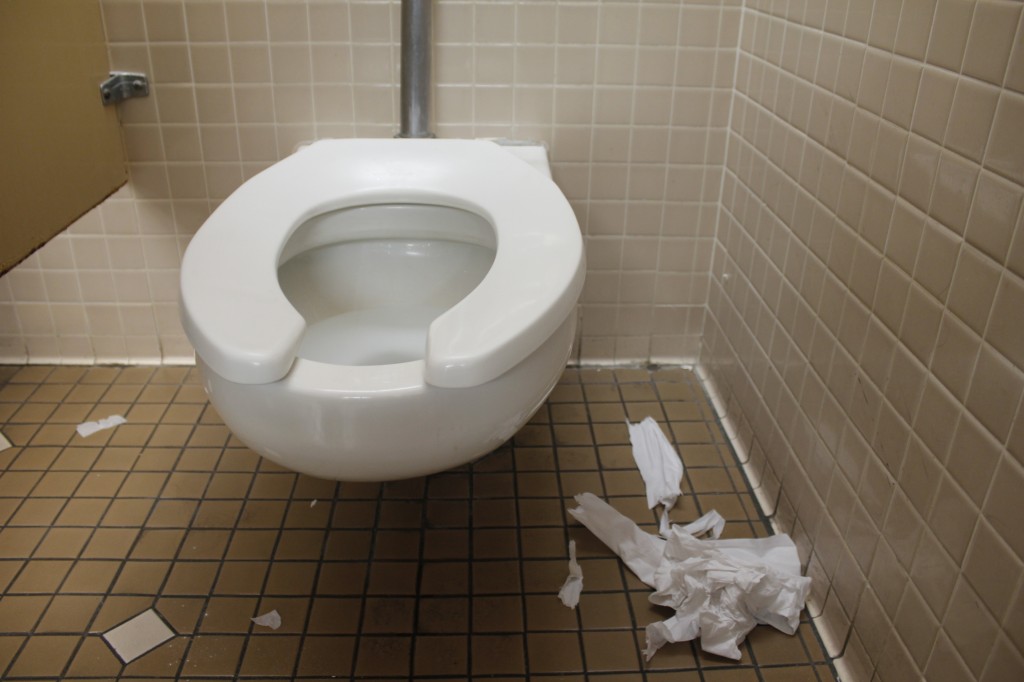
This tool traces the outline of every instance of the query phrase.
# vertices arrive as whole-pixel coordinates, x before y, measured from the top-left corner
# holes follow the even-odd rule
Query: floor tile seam
[[[224,568],[224,556],[217,563],[217,567],[212,580],[210,593],[205,595],[202,607],[199,611],[193,624],[191,633],[175,633],[187,640],[183,647],[175,673],[176,680],[182,678],[191,651],[206,613],[209,609],[214,589]],[[173,570],[173,565],[179,562],[180,552],[185,543],[186,533],[179,542],[172,561],[172,568],[168,573],[161,586],[161,591],[166,588],[167,583]],[[232,528],[229,533],[224,552],[226,553],[234,536],[236,528]],[[174,462],[178,463],[188,447],[187,443],[182,446],[178,456]],[[204,487],[204,492],[209,488],[213,480],[211,475]],[[249,482],[247,491],[251,491],[255,481],[255,475]],[[161,489],[161,494],[168,484],[170,476]],[[225,455],[223,446],[218,461]],[[154,608],[160,598],[154,597]],[[240,653],[238,665],[240,665],[242,657]],[[194,513],[198,513],[198,506]]]
[[[138,545],[142,538],[146,527],[146,523],[152,516],[157,506],[154,501],[147,513],[146,519],[139,528],[140,529],[133,541],[123,557],[116,559],[120,564],[111,579],[110,583],[103,594],[101,599],[89,621],[88,629],[86,634],[77,645],[68,660],[63,671],[64,675],[67,674],[77,655],[89,635],[92,631],[93,624],[106,602],[106,598],[112,596],[121,596],[120,593],[113,593],[112,590],[114,590],[127,565],[130,560],[131,554]],[[153,599],[150,608],[156,610],[156,605],[160,597],[173,569],[174,559],[168,559],[170,567],[166,574],[162,579],[160,588],[157,589],[155,595],[146,594],[145,597]],[[110,497],[111,504],[117,499],[120,492],[128,480],[127,474],[118,486],[118,490]],[[100,520],[93,529],[93,533],[90,534],[90,540],[85,543],[81,551],[84,552],[89,542],[95,535],[95,531],[106,526],[99,525],[102,521],[102,516]],[[68,574],[64,579],[56,592],[59,594],[70,575],[70,570]],[[86,480],[88,472],[92,472],[96,462],[100,459],[98,456],[80,484]],[[174,462],[180,461],[184,448],[182,448]],[[180,550],[181,545],[184,541],[184,535],[175,552],[175,556]],[[104,516],[109,512],[109,503],[107,507],[104,511]],[[76,563],[82,560],[82,556],[76,557]],[[153,500],[160,500],[159,492]],[[145,446],[140,446],[140,456],[141,452]],[[176,635],[181,634],[172,628]],[[161,619],[166,620],[161,614]],[[166,486],[167,482],[166,480],[163,485]],[[69,500],[74,497],[73,493]],[[125,499],[136,499],[134,498],[122,498]],[[108,447],[104,444],[103,448]]]
[[[298,634],[299,640],[291,675],[293,679],[299,676],[299,669],[313,612],[313,603],[316,598],[312,595],[308,595],[309,600],[302,628]],[[320,555],[316,563],[309,591],[313,592],[318,584],[326,552],[329,535],[326,531],[321,540]],[[331,496],[328,519],[333,519],[336,507],[339,484],[335,483]],[[271,560],[260,592],[260,599],[265,598],[272,569],[273,560]],[[248,636],[240,655],[236,676],[241,674],[249,642]],[[298,485],[299,479],[296,478],[293,488],[293,494]],[[282,519],[282,525],[287,520],[287,512]],[[253,631],[252,625],[250,625],[250,637]]]
[[[376,550],[377,540],[377,527],[381,514],[381,508],[385,499],[384,490],[383,484],[378,487],[375,503],[373,525],[370,529],[370,540],[366,558],[353,563],[363,563],[366,567],[363,583],[362,595],[356,629],[356,634],[353,645],[352,658],[349,668],[349,677],[355,680],[360,646],[361,633],[363,633],[367,610],[365,597],[370,593],[370,586],[372,579],[372,572],[373,562],[371,558]],[[336,489],[335,498],[344,490],[344,482]]]
[[[57,595],[61,593],[61,589],[71,574],[71,569],[63,578],[54,592],[50,594],[45,608],[41,610],[32,627],[33,634],[54,602]],[[52,530],[52,527],[43,533],[34,545],[25,562],[12,579],[11,584],[15,582],[21,574],[29,565],[29,561],[39,549]],[[75,557],[70,557],[73,561],[77,562],[94,536],[98,526],[92,526],[88,536]],[[40,477],[30,489],[15,510],[14,514],[23,507],[26,501],[31,498],[31,494],[42,482],[46,475]],[[12,657],[7,669],[8,671],[12,668],[27,646],[30,638],[28,636],[20,647],[17,654]],[[84,635],[81,640],[74,648],[65,664],[63,672],[70,666],[84,640]],[[90,628],[105,601],[104,597],[96,606],[87,626]],[[67,496],[58,513],[58,518],[74,496],[74,490],[71,495]],[[75,492],[86,482],[90,467],[75,486]],[[66,444],[61,447],[61,454],[68,445]],[[111,587],[116,580],[116,576],[111,583]],[[124,484],[123,480],[118,489]],[[117,574],[121,573],[119,568]]]
[[[409,676],[416,675],[416,658],[419,633],[420,601],[420,594],[424,571],[424,554],[427,544],[421,539],[428,527],[426,511],[429,498],[429,483],[425,483],[420,508],[420,520],[419,531],[421,540],[418,544],[418,550],[416,580],[416,595],[414,599],[413,607],[409,654]],[[472,487],[474,477],[469,475],[468,485]],[[468,513],[472,513],[471,508]],[[467,662],[467,671],[469,670]]]
[[[557,499],[563,501],[559,506],[561,525],[563,532],[563,544],[567,545],[571,540],[571,529],[567,504],[568,502],[563,482],[559,451],[560,446],[555,437],[555,426],[552,422],[549,427],[552,440],[553,464],[557,489],[559,494]],[[572,609],[576,625],[576,634],[577,646],[582,668],[585,672],[588,668],[582,616],[579,607],[575,605]],[[529,623],[525,597],[522,601],[524,632],[542,634],[542,630],[530,630]],[[520,589],[524,597],[529,593],[525,587],[525,577]],[[592,425],[588,420],[587,426],[593,440],[594,435]],[[568,562],[566,557],[561,559],[566,562],[566,572],[568,576]],[[584,411],[589,415],[589,409],[584,403]],[[549,408],[549,418],[553,416]],[[602,478],[602,488],[604,488],[604,483]],[[526,574],[521,569],[521,575]]]

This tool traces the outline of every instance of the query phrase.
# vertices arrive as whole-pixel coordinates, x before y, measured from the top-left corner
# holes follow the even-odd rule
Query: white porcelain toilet
[[[486,454],[513,435],[542,404],[563,371],[575,336],[575,306],[585,278],[582,239],[573,211],[551,178],[545,150],[539,146],[504,146],[485,140],[356,139],[316,141],[249,180],[219,206],[192,240],[181,263],[182,323],[194,347],[210,400],[234,434],[250,448],[290,469],[334,480],[393,480],[442,471]]]

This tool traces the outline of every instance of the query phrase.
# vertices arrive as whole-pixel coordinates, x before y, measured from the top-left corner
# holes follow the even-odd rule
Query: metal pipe
[[[401,118],[400,138],[420,138],[435,137],[430,130],[431,43],[431,31],[432,0],[401,0],[401,90],[400,94]]]

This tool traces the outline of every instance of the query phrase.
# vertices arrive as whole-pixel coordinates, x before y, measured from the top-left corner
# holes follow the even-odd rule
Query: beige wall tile
[[[881,485],[891,467],[896,487],[878,534],[885,539],[867,576],[869,595],[878,592],[895,645],[872,644],[877,634],[858,631],[871,618],[852,613],[858,656],[871,656],[880,679],[902,679],[943,667],[978,678],[992,651],[1004,611],[1018,585],[1021,556],[1015,530],[997,524],[978,530],[979,508],[995,505],[1006,511],[1019,476],[1024,429],[1013,426],[1021,413],[1022,337],[1017,328],[1024,246],[1015,249],[1022,194],[1016,126],[998,128],[996,118],[1014,119],[1019,97],[1002,75],[1004,58],[1013,74],[1021,11],[1018,3],[962,0],[910,0],[869,13],[853,2],[782,8],[764,1],[747,4],[737,72],[737,98],[730,125],[722,203],[731,218],[718,226],[722,268],[713,267],[703,357],[726,404],[735,405],[737,423],[754,424],[746,446],[752,452],[780,436],[796,450],[807,440],[798,424],[813,424],[831,466],[861,478],[857,500],[871,518],[870,470]],[[795,421],[776,387],[799,373],[813,378]],[[1008,575],[997,579],[982,599],[961,568],[970,565],[976,582],[995,569],[979,557],[993,555]],[[811,565],[819,558],[833,589],[842,589],[832,571],[838,541],[814,546]],[[824,513],[841,527],[850,514],[847,497],[830,495]],[[794,258],[781,263],[769,254],[779,224]],[[774,347],[761,330],[775,326],[797,341],[787,352]],[[861,433],[872,449],[854,458],[839,433]],[[969,635],[961,621],[970,606],[982,635]],[[1000,663],[1017,661],[1019,640],[999,651]],[[767,482],[780,479],[769,459],[756,474]],[[782,432],[751,416],[768,412]],[[843,617],[825,601],[830,620],[842,627]],[[801,304],[818,312],[801,322]],[[783,500],[799,485],[782,482]],[[914,586],[903,596],[907,570]],[[959,580],[958,599],[946,607]],[[789,161],[789,146],[802,151]],[[982,649],[967,654],[968,641]],[[851,535],[845,547],[863,542]],[[805,468],[815,460],[797,456]]]

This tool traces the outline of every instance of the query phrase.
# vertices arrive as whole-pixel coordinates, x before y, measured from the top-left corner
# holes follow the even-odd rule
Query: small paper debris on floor
[[[122,424],[127,423],[126,419],[119,415],[111,415],[109,417],[95,421],[85,422],[78,425],[76,430],[80,436],[87,437],[99,431],[115,427]]]
[[[154,649],[174,637],[174,633],[157,613],[152,609],[148,609],[122,624],[104,633],[102,637],[114,651],[123,663],[127,664]]]
[[[317,501],[318,500],[314,499],[310,502],[310,508],[316,507]]]
[[[2,451],[12,447],[12,443],[0,432],[0,451]]]
[[[704,651],[735,660],[741,659],[739,645],[757,624],[768,624],[789,635],[794,635],[810,589],[811,579],[800,575],[800,561],[794,542],[785,534],[749,539],[701,540],[693,536],[686,528],[715,533],[721,516],[710,514],[687,526],[673,525],[667,540],[642,531],[636,524],[590,492],[575,496],[579,506],[568,511],[618,555],[640,580],[656,590],[649,599],[652,603],[672,608],[677,613],[668,620],[648,624],[645,657],[648,662],[665,643],[689,641],[699,637]]]
[[[576,552],[576,541],[570,540],[568,545],[569,551],[569,574],[558,593],[558,597],[565,606],[571,608],[575,608],[578,604],[583,585],[583,576],[581,567],[577,561]]]
[[[627,421],[633,456],[646,486],[648,508],[653,509],[661,503],[663,509],[660,521],[659,533],[665,538],[669,533],[669,511],[675,504],[681,492],[680,486],[684,470],[683,463],[675,449],[668,440],[655,420],[649,415],[636,425]]]
[[[257,625],[268,627],[274,630],[278,629],[281,625],[282,622],[279,613],[275,609],[258,617],[250,618]]]

